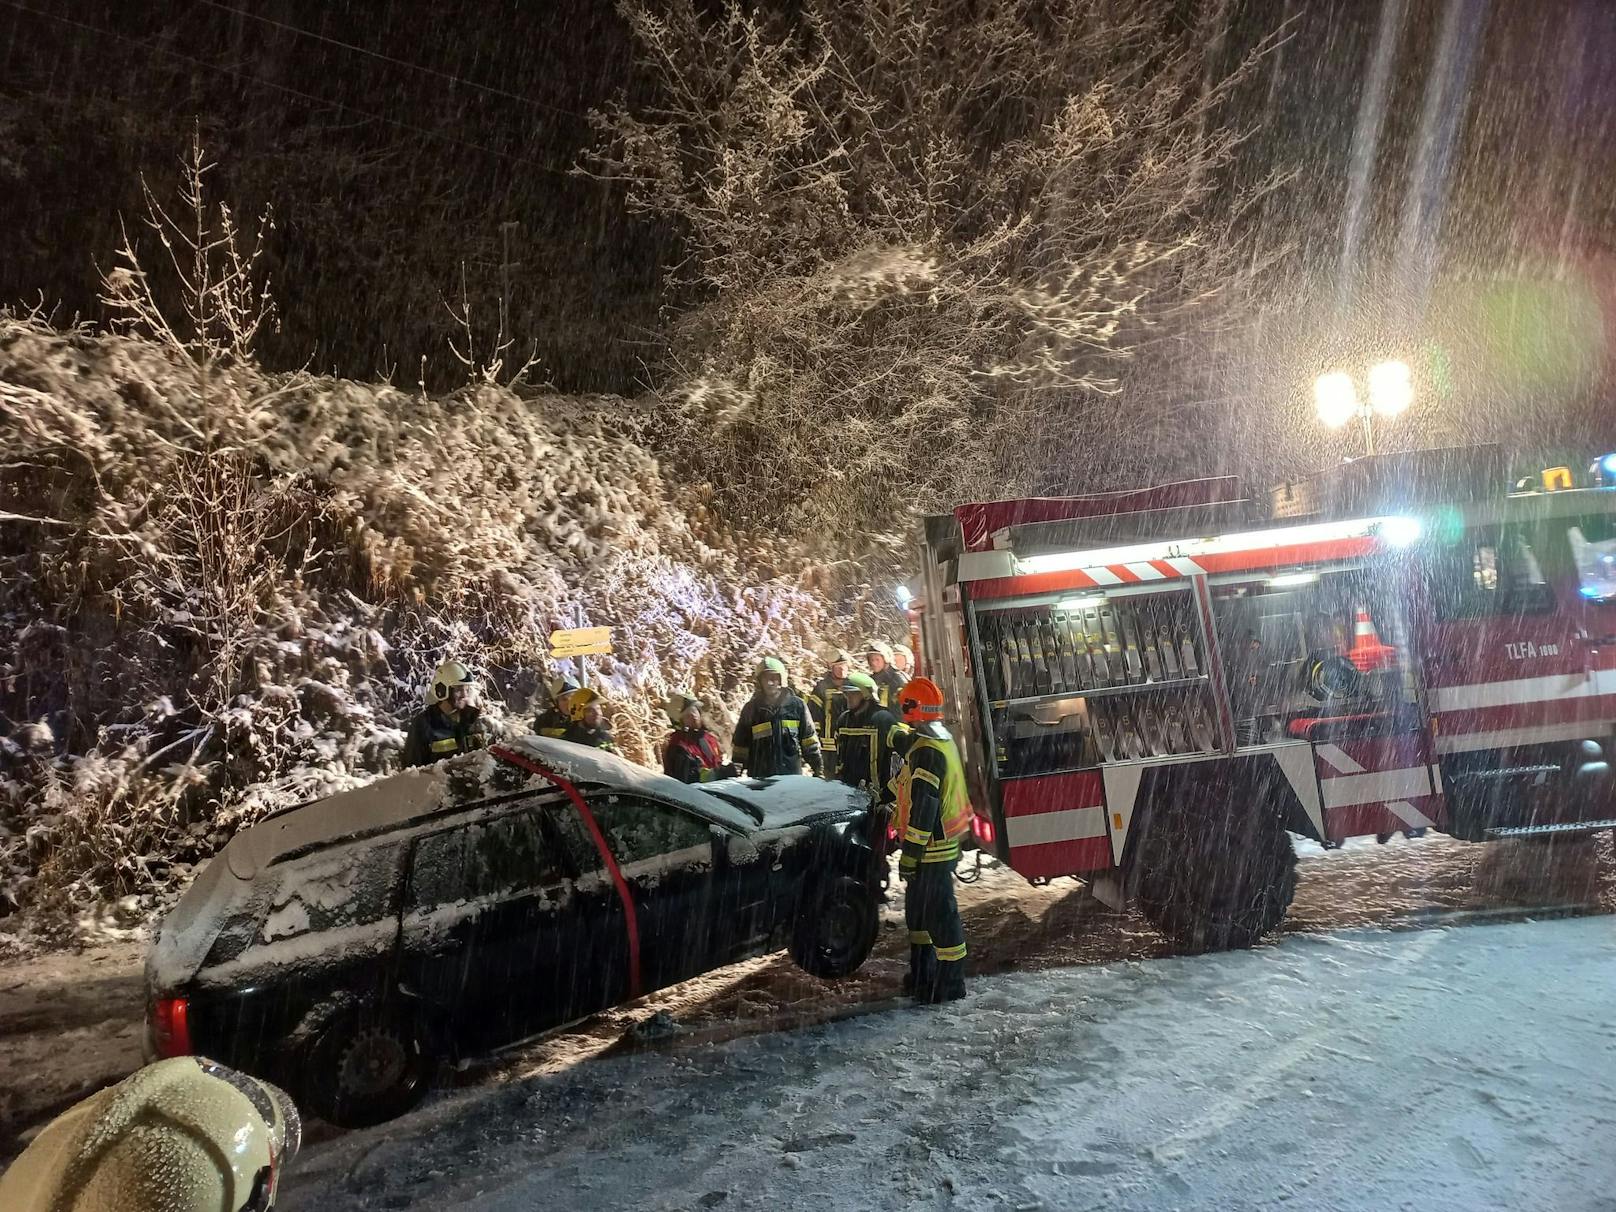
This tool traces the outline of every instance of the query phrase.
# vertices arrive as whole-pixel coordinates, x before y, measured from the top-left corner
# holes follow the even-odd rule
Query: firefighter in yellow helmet
[[[412,722],[408,731],[402,759],[405,768],[430,765],[451,756],[484,748],[489,744],[480,714],[480,686],[471,670],[463,663],[451,660],[443,663],[434,672],[425,690],[426,707]]]
[[[571,722],[563,706],[566,696],[578,689],[578,685],[571,677],[560,675],[548,680],[544,685],[545,705],[536,715],[533,727],[538,736],[559,739],[564,736]]]
[[[158,1062],[81,1101],[53,1120],[0,1177],[0,1208],[8,1212],[263,1212],[274,1205],[283,1166],[300,1147],[300,1120],[291,1100],[275,1086],[201,1058],[186,1056]]]
[[[570,742],[614,753],[618,752],[612,732],[606,722],[602,709],[602,697],[590,688],[577,688],[563,695],[562,704],[570,722],[562,738]]]
[[[837,724],[838,754],[838,779],[848,786],[865,788],[877,805],[890,805],[895,793],[893,770],[895,757],[904,751],[909,730],[895,715],[880,703],[875,679],[863,671],[853,671],[841,688],[846,707]]]
[[[903,765],[895,781],[897,791],[894,824],[901,846],[899,876],[905,885],[905,915],[910,941],[910,969],[904,988],[921,1002],[936,1003],[964,997],[965,936],[954,890],[953,873],[960,855],[960,839],[968,831],[972,812],[958,747],[941,722],[943,694],[929,678],[915,678],[899,691],[899,706],[912,731]]]

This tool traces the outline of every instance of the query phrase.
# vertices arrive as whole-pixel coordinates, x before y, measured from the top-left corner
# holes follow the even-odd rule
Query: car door
[[[569,1019],[575,1009],[570,967],[578,945],[583,907],[577,903],[576,884],[536,804],[424,835],[415,840],[402,920],[404,986],[441,1013],[457,1042],[465,1051],[486,1051]]]
[[[587,802],[631,898],[638,934],[642,989],[649,992],[708,970],[723,959],[714,927],[717,906],[715,871],[715,836],[709,822],[674,805],[629,793],[597,792]]]

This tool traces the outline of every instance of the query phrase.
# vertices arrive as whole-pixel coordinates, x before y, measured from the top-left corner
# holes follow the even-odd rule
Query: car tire
[[[810,974],[825,979],[838,979],[852,974],[864,963],[875,943],[878,930],[879,890],[868,882],[845,874],[814,879],[806,889],[800,902],[789,945],[790,954],[799,967]]]
[[[1137,901],[1144,915],[1180,952],[1193,953],[1250,947],[1282,921],[1296,890],[1296,858],[1292,842],[1276,816],[1236,801],[1232,804],[1201,801],[1180,801],[1153,811],[1133,857],[1131,875]]]
[[[362,1128],[393,1119],[414,1107],[426,1093],[435,1066],[415,1017],[401,1010],[357,1008],[340,1013],[326,1025],[300,1058],[299,1104],[310,1113],[340,1128]]]

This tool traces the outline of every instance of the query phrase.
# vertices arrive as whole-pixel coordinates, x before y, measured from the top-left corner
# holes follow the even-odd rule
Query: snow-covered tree
[[[1030,485],[1063,431],[1125,433],[1116,411],[1127,358],[1152,334],[1183,331],[1188,315],[1253,263],[1228,237],[1241,207],[1226,178],[1242,133],[1222,120],[1224,103],[1252,60],[1220,69],[1228,4],[1140,0],[806,0],[789,18],[731,0],[717,17],[695,0],[625,0],[642,80],[595,121],[599,139],[579,170],[621,184],[631,210],[674,225],[683,244],[670,283],[701,301],[676,324],[658,389],[669,405],[658,420],[744,517],[777,522],[784,509],[809,526],[844,537],[867,534],[871,518],[900,523],[899,507]]]

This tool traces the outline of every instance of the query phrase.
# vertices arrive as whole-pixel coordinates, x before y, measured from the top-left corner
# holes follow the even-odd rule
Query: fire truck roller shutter
[[[1182,951],[1195,952],[1251,946],[1283,920],[1296,888],[1296,860],[1288,832],[1320,838],[1317,782],[1308,790],[1309,770],[1277,751],[1294,749],[1311,763],[1310,750],[1306,745],[1288,745],[1266,752],[1140,767],[1137,792],[1122,853],[1125,888],[1155,927]],[[1107,771],[1108,821],[1115,827],[1120,802],[1112,803],[1111,786],[1123,792],[1125,783]]]

